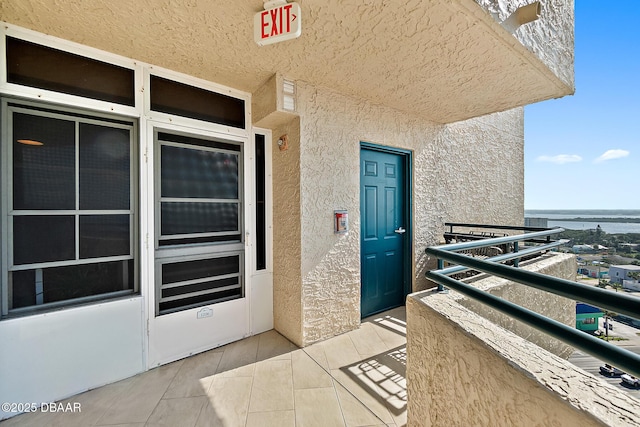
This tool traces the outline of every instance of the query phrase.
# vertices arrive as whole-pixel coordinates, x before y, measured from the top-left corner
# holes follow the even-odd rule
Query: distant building
[[[628,289],[634,291],[640,291],[640,281],[636,280],[623,280],[623,287],[624,289]]]
[[[526,217],[525,220],[525,226],[529,227],[533,227],[548,228],[548,219],[546,218],[530,218]]]
[[[632,281],[635,279],[629,276],[629,273],[638,272],[640,273],[640,266],[636,265],[612,265],[610,267],[609,274],[611,283],[616,283],[623,284],[623,280]]]
[[[572,245],[572,251],[577,254],[581,253],[585,254],[589,254],[607,252],[610,248],[600,245],[596,244],[592,245],[581,244],[581,245]]]
[[[572,251],[577,254],[580,253],[595,253],[596,251],[593,246],[584,244],[580,245],[576,245],[572,246]]]
[[[578,267],[577,273],[585,275],[594,278],[608,278],[608,270],[602,266],[592,265],[594,266],[586,265],[582,265]]]
[[[605,314],[598,308],[587,304],[581,303],[576,303],[576,329],[589,332],[593,332],[598,330],[599,320]]]
[[[628,253],[632,251],[633,250],[637,250],[640,246],[640,245],[631,243],[620,243],[619,245],[618,243],[618,248],[621,252]]]

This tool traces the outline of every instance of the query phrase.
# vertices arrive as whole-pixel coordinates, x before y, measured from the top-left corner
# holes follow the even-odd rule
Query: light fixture
[[[21,144],[35,146],[41,146],[45,144],[39,141],[26,139],[18,139],[17,142]]]
[[[284,151],[288,149],[288,136],[289,135],[285,134],[278,139],[277,143],[280,151]]]

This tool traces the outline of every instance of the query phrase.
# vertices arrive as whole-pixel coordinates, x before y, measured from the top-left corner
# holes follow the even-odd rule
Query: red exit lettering
[[[261,37],[264,39],[282,34],[289,33],[291,30],[291,22],[296,19],[296,15],[291,13],[292,5],[288,4],[286,5],[261,12]]]

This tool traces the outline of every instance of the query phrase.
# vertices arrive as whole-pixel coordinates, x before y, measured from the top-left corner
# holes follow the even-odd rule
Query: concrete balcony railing
[[[546,326],[518,321],[514,315],[502,313],[460,292],[443,292],[435,289],[410,295],[407,300],[407,426],[474,425],[512,426],[547,425],[578,426],[640,426],[640,401],[564,360],[575,346],[616,364],[626,357],[628,371],[637,376],[640,368],[639,356],[602,342],[607,349],[593,350],[579,341],[583,338],[594,338],[580,331],[574,338],[555,333],[556,339],[538,331]],[[575,300],[523,285],[512,279],[484,275],[474,277],[473,288],[522,306],[542,317],[541,323],[551,319],[570,330],[575,324]],[[506,268],[534,274],[546,274],[549,280],[575,281],[576,262],[573,255],[550,253],[517,267]],[[611,293],[616,297],[623,296],[619,306],[640,316],[640,299]]]

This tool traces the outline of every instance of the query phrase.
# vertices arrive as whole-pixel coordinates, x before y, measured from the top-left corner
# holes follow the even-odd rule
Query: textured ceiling
[[[560,81],[547,67],[495,22],[492,17],[472,0],[355,0],[299,1],[302,9],[302,36],[297,39],[260,47],[253,40],[253,15],[263,9],[263,0],[214,1],[205,0],[3,0],[0,5],[0,20],[10,23],[243,90],[253,92],[272,75],[277,72],[289,78],[302,80],[414,114],[441,123],[451,122],[569,94],[572,90]]]

